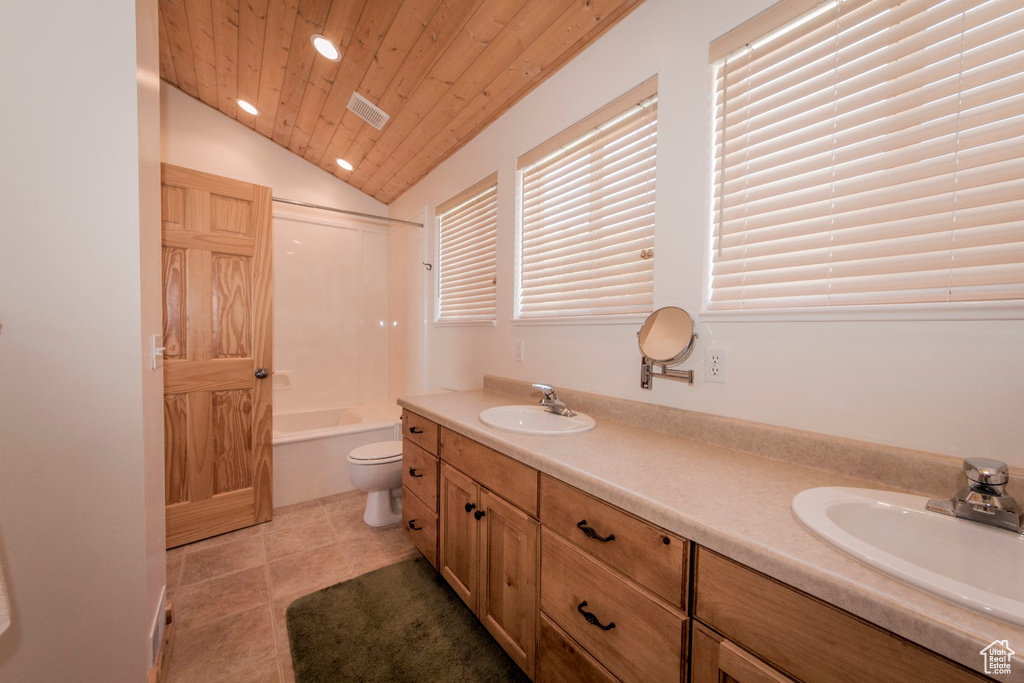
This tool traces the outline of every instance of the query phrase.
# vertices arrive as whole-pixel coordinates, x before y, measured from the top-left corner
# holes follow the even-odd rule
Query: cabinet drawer
[[[528,513],[536,517],[537,513],[538,481],[538,471],[532,468],[443,427],[441,433],[440,458],[493,492],[499,495]]]
[[[676,614],[546,528],[542,528],[542,553],[541,610],[614,675],[625,681],[680,681],[684,630],[683,617]],[[601,625],[590,623],[584,612],[591,614]]]
[[[436,423],[409,411],[404,409],[402,418],[403,428],[403,437],[408,439],[431,454],[438,454],[438,427]]]
[[[537,683],[614,683],[617,679],[613,676],[580,646],[545,616],[540,614],[540,632],[536,679]]]
[[[438,458],[427,452],[407,439],[403,439],[403,465],[402,481],[405,488],[411,491],[434,512],[437,513],[438,469],[439,471]]]
[[[871,624],[706,549],[698,548],[695,571],[695,591],[694,616],[749,651],[795,678],[807,681],[906,681],[913,680],[954,682],[987,680],[959,665]]]
[[[689,554],[687,541],[656,527],[553,478],[541,474],[540,493],[540,518],[542,523],[556,531],[571,542],[612,566],[672,604],[684,607],[686,564]]]
[[[407,487],[403,487],[402,524],[416,547],[436,569],[437,565],[437,541],[438,519],[437,515],[428,509],[426,505],[414,494]]]

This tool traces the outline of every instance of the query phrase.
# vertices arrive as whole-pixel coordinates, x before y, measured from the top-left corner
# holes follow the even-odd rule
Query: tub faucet
[[[1024,533],[1024,512],[1016,500],[1004,491],[1009,478],[1007,465],[1000,461],[982,458],[964,459],[963,467],[968,480],[968,486],[962,489],[950,500],[930,499],[927,505],[927,510],[1011,530],[1019,534]]]
[[[543,393],[543,397],[540,401],[540,405],[544,407],[550,413],[567,417],[573,417],[577,414],[569,409],[564,402],[557,397],[552,386],[538,383],[539,384],[532,384],[532,387],[538,389]]]

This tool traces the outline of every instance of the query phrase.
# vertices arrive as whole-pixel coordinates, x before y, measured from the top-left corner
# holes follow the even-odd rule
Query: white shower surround
[[[397,438],[400,411],[396,405],[387,403],[387,229],[372,221],[337,217],[315,210],[274,210],[274,370],[278,375],[274,391],[274,506],[278,507],[354,489],[348,475],[346,455],[358,446]]]

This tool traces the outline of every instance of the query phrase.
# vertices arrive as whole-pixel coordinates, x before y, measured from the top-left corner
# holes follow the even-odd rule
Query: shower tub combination
[[[273,493],[275,508],[356,489],[349,477],[346,458],[354,448],[376,442],[401,439],[401,409],[393,403],[381,402],[350,406],[342,408],[273,415],[274,474]]]

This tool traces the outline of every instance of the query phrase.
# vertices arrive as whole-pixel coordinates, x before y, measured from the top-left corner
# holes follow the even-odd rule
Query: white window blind
[[[715,75],[713,250],[709,310],[724,310],[1009,300],[1024,299],[1024,4],[1019,0],[846,0],[824,3],[773,30],[759,17],[760,37],[741,27],[710,46]]]
[[[520,319],[650,313],[653,303],[653,261],[657,126],[656,81],[643,85],[520,158],[521,207],[520,276],[516,316]]]
[[[450,322],[493,321],[496,317],[496,219],[497,195],[496,174],[483,181],[438,207],[437,212],[439,243],[438,275],[439,285],[438,313],[436,320]]]

